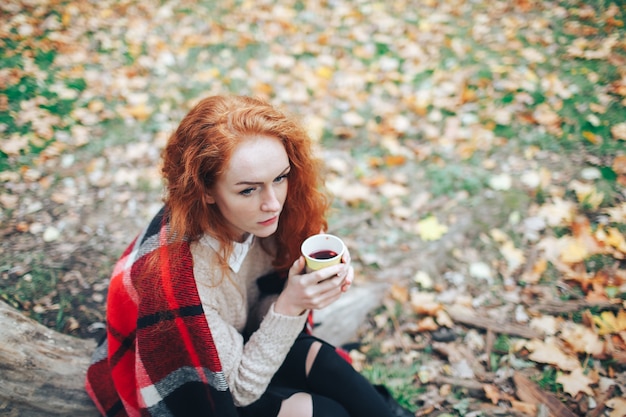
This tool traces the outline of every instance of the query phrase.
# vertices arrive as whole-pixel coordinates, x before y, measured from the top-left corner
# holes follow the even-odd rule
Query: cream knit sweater
[[[216,252],[204,237],[201,241],[190,244],[194,265],[194,274],[199,294],[220,359],[225,374],[236,406],[245,406],[257,400],[266,389],[271,379],[282,363],[296,338],[305,325],[308,312],[300,316],[288,316],[279,314],[274,311],[273,298],[261,302],[256,279],[272,271],[271,258],[261,246],[259,237],[254,239],[237,273],[230,269],[230,276],[222,277],[217,267]],[[254,331],[246,342],[243,336],[244,330],[248,334]]]

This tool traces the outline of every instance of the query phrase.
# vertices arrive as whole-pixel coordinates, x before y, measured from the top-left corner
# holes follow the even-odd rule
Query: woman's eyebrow
[[[261,181],[241,181],[239,182],[238,182],[234,185],[259,185],[264,183]],[[283,175],[284,175],[290,170],[291,166],[289,165],[279,174],[275,177],[279,177]]]

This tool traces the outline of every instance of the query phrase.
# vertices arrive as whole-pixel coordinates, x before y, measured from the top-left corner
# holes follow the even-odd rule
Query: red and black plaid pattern
[[[163,209],[152,221],[146,230],[131,243],[115,266],[110,285],[107,306],[107,338],[98,346],[87,374],[86,389],[101,413],[106,416],[203,416],[233,417],[237,414],[202,307],[193,276],[192,257],[187,243],[172,244],[168,239],[169,228]]]

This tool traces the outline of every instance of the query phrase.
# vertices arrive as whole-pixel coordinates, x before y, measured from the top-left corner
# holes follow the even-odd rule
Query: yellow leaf
[[[605,311],[600,314],[600,316],[592,316],[595,324],[598,326],[598,334],[601,335],[616,333],[626,330],[626,310],[620,310],[616,317],[613,313],[609,311]]]
[[[578,263],[583,261],[588,255],[588,251],[586,245],[579,239],[565,237],[563,238],[568,238],[568,243],[563,251],[560,256],[561,260],[566,263]]]
[[[437,218],[433,216],[430,216],[420,221],[419,221],[417,225],[419,234],[421,239],[425,241],[432,241],[440,239],[448,230],[448,226],[440,224]]]
[[[626,253],[626,240],[623,234],[616,228],[609,228],[607,231],[606,243],[610,245],[618,250],[623,253]]]
[[[622,417],[626,415],[626,399],[622,398],[615,397],[605,402],[606,406],[612,409],[608,417]]]
[[[144,121],[152,114],[152,109],[147,106],[143,103],[141,103],[130,107],[123,108],[121,112],[123,116],[124,115],[129,115],[136,119],[140,121]]]
[[[500,252],[505,259],[510,270],[514,270],[523,264],[526,260],[523,250],[515,247],[513,241],[505,241],[500,248]]]
[[[578,368],[572,371],[569,375],[563,374],[558,376],[555,382],[562,384],[564,392],[568,393],[574,398],[579,392],[583,392],[591,396],[595,395],[590,387],[593,382],[592,379],[584,375],[582,368]]]
[[[604,199],[604,193],[598,191],[594,185],[582,183],[577,181],[573,181],[570,186],[574,191],[576,195],[579,202],[587,204],[591,209],[597,209],[600,205]]]
[[[274,89],[272,85],[267,83],[266,83],[261,82],[256,84],[255,88],[255,92],[259,95],[269,95],[273,93]]]
[[[597,144],[601,142],[602,141],[600,136],[593,133],[589,131],[583,131],[582,136],[590,142],[594,144]]]
[[[385,164],[388,166],[396,166],[403,165],[406,161],[406,157],[401,155],[389,155],[384,157]]]
[[[333,75],[333,70],[330,68],[326,66],[321,66],[323,67],[319,67],[316,71],[316,74],[320,77],[326,79],[331,79]]]

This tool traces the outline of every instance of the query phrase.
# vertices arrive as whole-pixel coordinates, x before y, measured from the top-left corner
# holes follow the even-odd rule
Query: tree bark
[[[84,389],[85,374],[96,344],[93,340],[80,339],[56,332],[27,317],[0,300],[0,415],[13,417],[74,416],[90,416],[95,417],[100,415]],[[367,313],[379,305],[386,285],[373,284],[360,287],[356,286],[343,296],[342,300],[315,314],[316,321],[320,321],[321,325],[314,330],[315,334],[334,344],[338,345],[355,340],[358,329],[365,319]]]
[[[8,416],[96,416],[100,415],[84,389],[85,373],[90,361],[91,354],[95,348],[95,341],[76,338],[56,332],[28,318],[0,300],[0,414]]]

